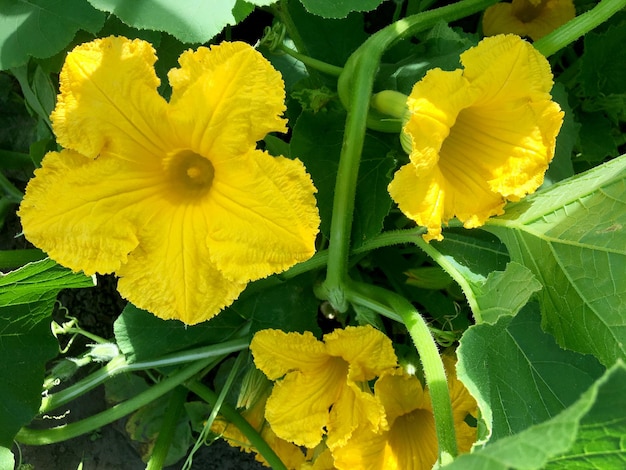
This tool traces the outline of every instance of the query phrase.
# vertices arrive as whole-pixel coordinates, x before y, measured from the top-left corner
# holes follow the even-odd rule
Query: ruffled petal
[[[260,370],[271,380],[275,380],[294,370],[314,372],[324,368],[330,357],[326,352],[324,344],[316,339],[311,332],[306,331],[302,334],[293,332],[287,333],[280,330],[266,329],[255,333],[250,345],[256,367]]]
[[[55,109],[51,116],[54,130],[58,144],[93,158],[105,152],[116,153],[126,159],[135,159],[136,155],[160,157],[168,146],[164,140],[170,133],[166,117],[167,102],[156,93],[159,82],[153,67],[156,58],[153,47],[145,41],[128,39],[121,37],[108,37],[80,45],[68,54],[60,76],[60,92]]]
[[[152,213],[148,223],[138,233],[139,245],[130,255],[126,264],[116,271],[119,277],[118,288],[121,295],[140,308],[147,310],[164,319],[178,319],[190,325],[210,319],[226,306],[231,304],[243,290],[246,284],[226,279],[210,260],[210,249],[204,241],[210,219],[202,205],[194,204],[173,205],[169,199],[160,196],[143,202],[143,207]]]
[[[43,160],[41,168],[35,171],[35,177],[29,182],[19,212],[25,236],[36,246],[47,252],[52,259],[76,271],[82,270],[89,275],[96,273],[110,273],[118,270],[127,260],[129,254],[139,245],[138,230],[148,223],[152,210],[144,201],[151,198],[163,188],[162,177],[158,171],[149,171],[130,162],[104,156],[94,161],[71,150],[48,153]],[[113,173],[116,177],[110,178]]]
[[[390,425],[393,425],[395,419],[411,412],[417,409],[423,409],[432,411],[432,407],[429,396],[424,390],[420,381],[415,376],[398,372],[390,374],[386,374],[378,379],[375,385],[375,395],[379,398],[385,409]]]
[[[345,384],[347,372],[347,365],[340,359],[328,360],[325,368],[312,374],[307,374],[296,371],[287,374],[284,379],[276,383],[266,406],[266,418],[277,436],[288,441],[311,448],[315,447],[321,442],[324,431],[329,422],[329,410],[336,400]]]
[[[449,134],[451,128],[454,124],[459,112],[471,104],[473,100],[467,80],[464,78],[461,70],[446,72],[439,69],[433,69],[428,72],[424,78],[415,85],[407,101],[410,117],[403,130],[411,137],[412,147],[410,158],[412,163],[419,172],[427,172],[431,170],[439,160],[439,153],[442,144]]]
[[[263,56],[247,44],[239,42],[231,43],[226,42],[209,49],[202,47],[195,51],[188,51],[182,54],[179,60],[181,68],[172,70],[168,75],[173,91],[171,102],[171,117],[177,127],[177,131],[191,145],[191,149],[213,161],[232,158],[253,148],[256,142],[264,138],[270,131],[286,132],[286,121],[279,116],[286,110],[284,102],[285,97],[284,86],[281,76]]]
[[[363,391],[360,385],[348,380],[347,386],[343,387],[332,408],[330,414],[326,444],[331,450],[344,445],[352,435],[353,431],[359,427],[365,427],[378,434],[388,427],[384,409],[380,401],[368,391]]]
[[[388,190],[392,198],[404,214],[418,224],[427,228],[427,232],[424,236],[424,240],[442,240],[442,223],[446,223],[454,214],[453,201],[448,194],[448,186],[439,168],[435,168],[429,172],[418,172],[414,165],[409,163],[396,172],[392,181],[388,186]]]
[[[301,162],[281,157],[273,157],[259,150],[253,150],[240,158],[215,163],[215,178],[211,190],[208,210],[215,221],[209,228],[208,241],[212,248],[211,258],[226,277],[242,282],[258,279],[286,269],[311,257],[315,251],[315,240],[319,225],[319,217],[314,195],[315,189]]]
[[[549,92],[553,84],[552,75],[549,63],[531,44],[515,35],[499,35],[483,39],[477,46],[469,49],[461,55],[461,61],[465,69],[463,73],[474,90],[478,90],[479,96],[473,104],[477,106],[493,106],[495,110],[504,103],[546,100],[550,100]]]
[[[348,380],[356,382],[362,382],[370,380],[392,369],[397,366],[397,359],[390,338],[370,325],[365,326],[353,327],[349,326],[344,329],[337,329],[331,333],[324,335],[324,340],[329,355],[342,357],[350,365]]]

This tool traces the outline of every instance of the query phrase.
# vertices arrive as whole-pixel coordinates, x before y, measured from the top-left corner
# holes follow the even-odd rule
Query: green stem
[[[332,215],[327,279],[323,283],[324,294],[334,308],[341,312],[347,310],[347,304],[343,290],[347,279],[349,246],[359,165],[365,134],[370,101],[375,75],[384,51],[398,40],[407,35],[416,33],[432,27],[442,20],[449,21],[462,18],[494,4],[498,0],[464,0],[460,2],[403,19],[387,27],[373,35],[350,57],[338,81],[338,91],[342,102],[348,111],[344,137],[336,181]]]
[[[166,459],[181,415],[184,410],[184,406],[188,392],[185,387],[179,386],[173,391],[168,403],[152,453],[145,470],[162,470]]]
[[[93,431],[125,416],[157,399],[192,377],[209,365],[215,366],[224,356],[216,358],[209,358],[195,362],[178,370],[170,376],[157,383],[138,395],[97,414],[73,423],[42,430],[38,430],[27,428],[22,428],[15,437],[16,441],[29,445],[44,445],[64,441]]]
[[[270,446],[261,436],[232,406],[227,403],[222,403],[219,413],[238,428],[246,437],[250,443],[264,458],[273,470],[286,470],[286,467]],[[218,402],[218,395],[212,390],[197,381],[193,381],[186,384],[187,388],[211,405],[215,407]]]
[[[278,44],[278,49],[282,51],[306,65],[306,66],[330,75],[338,77],[342,73],[343,69],[340,67],[332,65],[298,52],[288,47],[284,43]]]
[[[426,242],[420,237],[412,240],[415,244],[427,254],[445,271],[458,283],[462,290],[474,315],[475,322],[479,325],[483,321],[475,295],[466,277],[460,272],[458,270],[455,265],[448,260],[444,255],[433,247],[430,243]]]
[[[578,16],[562,26],[553,31],[546,36],[538,40],[533,44],[536,49],[545,56],[548,57],[571,43],[607,20],[616,13],[622,10],[626,7],[626,0],[602,0],[592,9]]]
[[[139,362],[128,364],[122,355],[111,360],[107,365],[80,381],[59,392],[43,398],[39,413],[42,414],[47,413],[75,399],[101,384],[112,377],[121,373],[157,368],[174,366],[189,362],[199,361],[222,356],[245,349],[249,346],[248,340],[243,338],[185,351],[153,360]]]
[[[423,368],[426,381],[431,397],[439,447],[439,459],[441,463],[450,457],[454,458],[458,454],[451,402],[445,371],[436,343],[425,321],[409,301],[397,294],[379,287],[351,281],[345,294],[349,301],[362,304],[378,311],[383,314],[387,314],[390,310],[402,319],[418,351]],[[370,301],[365,303],[364,300],[369,297]],[[379,308],[375,306],[380,305],[384,308]]]

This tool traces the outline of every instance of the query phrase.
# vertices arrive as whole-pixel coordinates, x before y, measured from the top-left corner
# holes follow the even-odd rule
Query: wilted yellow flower
[[[505,33],[511,33],[537,40],[541,38],[574,18],[576,13],[573,0],[512,0],[512,3],[499,3],[486,9],[482,21],[483,32],[485,36],[490,36]]]
[[[68,55],[60,75],[61,91],[51,119],[58,142],[65,150],[48,153],[28,186],[19,212],[26,237],[60,264],[87,274],[113,272],[120,277],[118,289],[130,302],[165,319],[175,318],[191,325],[208,319],[235,300],[249,282],[286,269],[312,256],[319,223],[312,182],[300,161],[274,157],[256,148],[256,142],[272,131],[285,131],[284,85],[279,73],[252,47],[244,43],[226,43],[183,53],[179,59],[180,68],[171,70],[168,76],[173,92],[169,103],[156,92],[160,82],[154,70],[155,51],[148,42],[111,36],[78,46]]]
[[[301,333],[287,333],[277,330],[263,330],[256,333],[250,345],[256,366],[272,380],[276,380],[272,393],[267,402],[265,416],[275,433],[281,438],[312,449],[321,442],[323,435],[327,434],[326,444],[331,448],[344,444],[358,425],[365,423],[374,430],[382,430],[386,425],[382,405],[370,392],[367,382],[396,367],[397,361],[390,339],[370,326],[350,327],[324,335],[323,342],[317,340],[310,332]]]
[[[358,428],[345,445],[332,450],[336,468],[340,470],[430,470],[438,459],[438,445],[430,396],[415,376],[397,372],[380,377],[375,384],[375,395],[383,403],[390,429],[379,432],[375,432],[366,426]],[[459,452],[468,452],[476,439],[476,428],[468,426],[464,421],[468,414],[476,414],[477,410],[476,402],[455,375],[455,360],[452,356],[444,355],[443,360],[447,372],[453,411],[453,416]]]
[[[403,130],[411,139],[410,163],[399,169],[389,187],[389,192],[405,215],[428,229],[425,240],[442,239],[441,225],[456,216],[468,228],[480,226],[491,216],[502,214],[506,200],[515,201],[534,191],[542,184],[545,171],[554,154],[556,139],[563,117],[560,107],[551,100],[552,74],[547,60],[528,43],[514,35],[499,35],[484,40],[461,55],[464,70],[447,71],[432,69],[415,85],[407,102],[409,118]]]

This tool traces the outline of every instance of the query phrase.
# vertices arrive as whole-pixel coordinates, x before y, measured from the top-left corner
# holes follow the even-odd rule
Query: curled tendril
[[[264,29],[264,33],[259,43],[259,45],[266,47],[272,52],[278,54],[285,53],[279,49],[284,40],[286,33],[286,28],[284,24],[277,22],[272,26],[270,28],[269,26]]]

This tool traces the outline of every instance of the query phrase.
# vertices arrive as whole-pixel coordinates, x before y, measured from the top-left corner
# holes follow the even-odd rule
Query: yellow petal
[[[128,254],[138,246],[137,228],[149,223],[150,214],[138,209],[144,199],[152,197],[162,183],[158,173],[147,171],[130,162],[104,156],[94,161],[73,151],[64,150],[59,153],[51,152],[43,159],[41,168],[35,171],[35,177],[29,182],[19,212],[25,236],[36,246],[47,252],[52,259],[76,271],[83,270],[86,274],[108,273],[118,270],[127,260]],[[117,178],[109,178],[113,173]]]
[[[458,378],[456,372],[456,358],[453,353],[443,353],[442,358],[447,375],[454,421],[459,452],[469,452],[477,437],[477,428],[469,426],[465,421],[467,415],[477,416],[478,412],[478,407],[476,401]]]
[[[495,106],[520,101],[519,104],[529,100],[550,100],[549,92],[553,84],[550,66],[547,60],[529,43],[514,35],[500,35],[483,39],[477,46],[469,49],[461,55],[461,61],[465,69],[463,73],[474,89],[480,93],[473,105],[479,106]]]
[[[164,319],[178,319],[190,325],[210,319],[226,306],[230,305],[244,289],[246,284],[226,279],[210,260],[210,248],[206,243],[205,235],[211,222],[203,206],[198,204],[174,205],[165,198],[143,201],[138,210],[155,211],[148,223],[138,231],[139,246],[129,255],[127,263],[115,272],[120,276],[118,287],[120,294],[140,308],[147,310]]]
[[[211,190],[208,210],[218,223],[212,224],[208,237],[212,249],[211,258],[226,277],[243,282],[259,279],[273,273],[280,272],[311,257],[315,251],[315,239],[318,231],[319,217],[314,195],[315,189],[301,162],[281,157],[273,157],[264,152],[254,150],[241,157],[215,163],[215,179]]]
[[[454,216],[453,203],[447,193],[448,187],[439,167],[427,172],[419,172],[413,164],[406,164],[396,172],[392,181],[388,187],[388,191],[403,213],[418,224],[427,228],[427,234],[423,235],[426,241],[443,239],[441,226]]]
[[[521,36],[527,36],[534,40],[538,40],[575,17],[575,8],[572,0],[513,0],[513,3],[501,3],[487,8],[483,17],[483,33],[487,36],[505,33],[511,33]]]
[[[276,435],[290,442],[312,448],[320,443],[324,430],[328,425],[331,406],[336,400],[345,385],[347,373],[347,365],[342,359],[332,359],[327,362],[324,368],[308,374],[297,371],[290,372],[280,381],[276,383],[266,406],[266,418]]]
[[[68,54],[60,76],[60,94],[52,116],[53,128],[59,144],[89,157],[94,158],[104,152],[118,153],[128,159],[135,159],[135,154],[160,156],[167,147],[163,137],[167,128],[166,112],[167,102],[157,94],[158,79],[153,68],[156,57],[151,44],[140,40],[133,41],[120,37],[108,37],[80,45]]]
[[[329,355],[341,357],[349,364],[350,370],[348,380],[362,382],[370,380],[394,368],[397,364],[397,359],[390,338],[370,325],[365,326],[353,327],[349,326],[344,329],[337,329],[331,333],[324,335],[324,340]]]
[[[239,42],[231,43],[225,42],[210,49],[202,47],[195,51],[188,51],[182,54],[179,61],[181,68],[170,71],[168,76],[173,88],[171,115],[179,133],[185,141],[190,143],[192,150],[205,156],[213,161],[219,158],[229,158],[233,155],[247,152],[269,132],[286,131],[285,120],[279,117],[286,109],[284,104],[285,92],[281,76],[263,56],[247,44]]]
[[[429,394],[425,393],[421,383],[415,376],[402,373],[394,373],[392,374],[386,374],[378,379],[375,385],[376,396],[379,398],[385,409],[390,424],[393,424],[394,420],[417,409],[432,410]]]
[[[331,450],[344,445],[352,435],[354,430],[360,427],[365,427],[377,433],[387,428],[387,421],[385,417],[385,411],[380,401],[369,391],[363,391],[361,387],[366,388],[367,384],[357,384],[348,380],[346,386],[342,388],[331,409],[329,421],[327,425],[327,437],[326,444]]]
[[[330,357],[326,352],[324,344],[316,339],[311,332],[306,331],[302,334],[293,332],[287,333],[280,330],[267,329],[256,332],[250,345],[256,367],[260,370],[271,380],[275,380],[294,370],[309,371],[314,372],[323,369]]]

